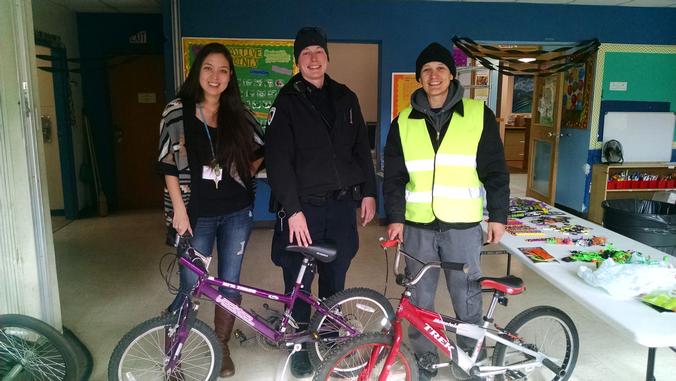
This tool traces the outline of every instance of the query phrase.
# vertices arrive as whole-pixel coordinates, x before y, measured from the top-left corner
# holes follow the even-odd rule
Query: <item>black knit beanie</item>
[[[416,61],[416,80],[419,81],[421,73],[422,66],[429,62],[437,61],[446,65],[449,69],[454,78],[456,78],[456,68],[454,60],[450,51],[439,43],[433,42],[426,47],[419,55]]]
[[[322,29],[318,27],[302,27],[297,33],[294,43],[294,57],[297,64],[298,60],[300,54],[302,50],[309,46],[317,45],[323,48],[326,53],[328,59],[329,52],[328,54],[326,33]]]

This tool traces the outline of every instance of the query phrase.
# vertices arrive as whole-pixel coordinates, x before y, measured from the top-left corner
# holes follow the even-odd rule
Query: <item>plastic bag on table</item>
[[[670,289],[676,287],[676,269],[669,265],[667,261],[656,265],[642,264],[618,264],[611,259],[607,259],[595,271],[584,265],[579,267],[577,274],[590,285],[604,289],[611,295],[618,297],[629,298],[649,293],[655,290]]]

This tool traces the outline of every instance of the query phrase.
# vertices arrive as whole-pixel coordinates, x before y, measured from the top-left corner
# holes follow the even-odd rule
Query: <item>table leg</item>
[[[647,365],[646,380],[649,381],[655,381],[654,372],[656,348],[652,348],[649,348]]]

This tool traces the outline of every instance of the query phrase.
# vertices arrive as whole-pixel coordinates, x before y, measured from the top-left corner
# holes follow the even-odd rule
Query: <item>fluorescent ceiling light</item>
[[[526,63],[532,62],[536,60],[536,58],[528,57],[524,57],[526,58],[519,58],[518,61]]]

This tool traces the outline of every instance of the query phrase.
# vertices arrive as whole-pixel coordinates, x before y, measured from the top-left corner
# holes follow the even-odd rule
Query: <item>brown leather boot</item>
[[[222,363],[220,373],[220,377],[232,377],[235,373],[235,366],[230,356],[230,351],[228,345],[228,343],[231,337],[235,320],[234,316],[219,307],[216,307],[214,320],[215,330],[217,336],[222,345],[223,356],[222,357]],[[241,305],[241,297],[236,298],[227,298],[237,305]]]

